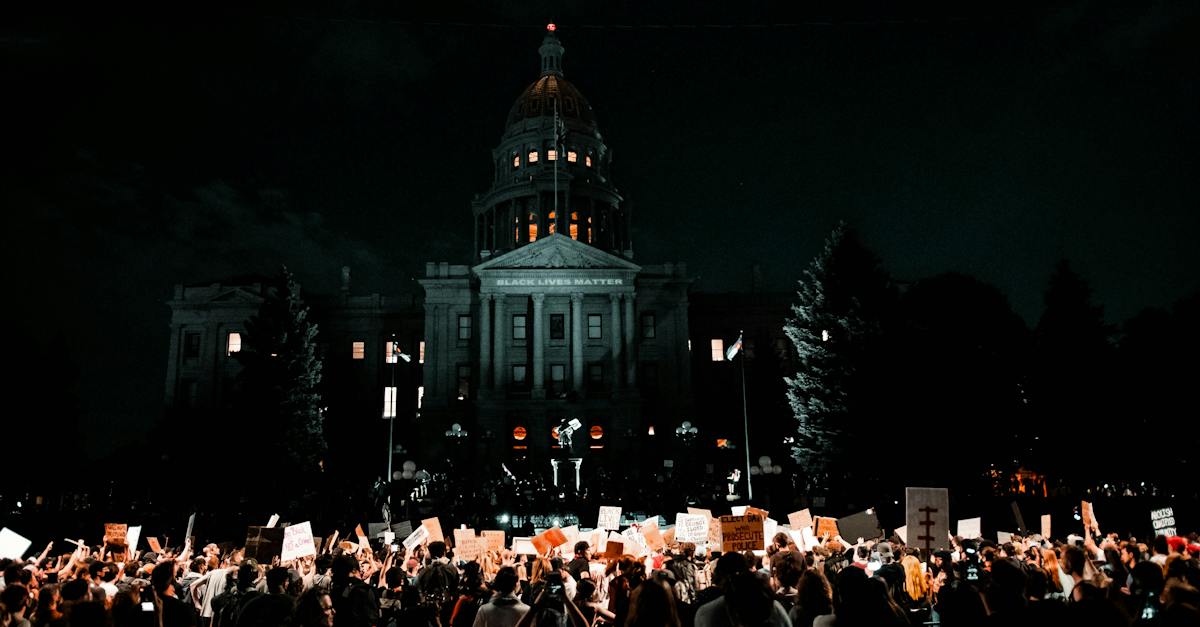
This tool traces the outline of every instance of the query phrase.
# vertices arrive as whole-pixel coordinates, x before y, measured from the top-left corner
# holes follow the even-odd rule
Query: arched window
[[[527,436],[527,431],[525,427],[521,426],[518,426],[514,428],[512,436],[514,440],[521,441],[525,440]]]
[[[557,149],[547,149],[547,159],[550,161],[557,161]]]
[[[531,211],[528,215],[528,233],[529,237],[528,241],[531,243],[537,240],[538,236],[538,215]]]
[[[593,219],[590,215],[587,218],[587,243],[592,243],[593,239],[593,226],[592,228]]]
[[[585,158],[585,163],[586,167],[591,168],[592,166],[592,159],[591,155],[586,155]]]
[[[567,152],[567,158],[568,162],[573,163],[577,163],[577,152],[572,150]]]
[[[538,152],[535,150],[529,152],[527,161],[529,164],[538,163]]]
[[[557,216],[556,211],[551,211],[548,215],[548,228],[547,230],[548,234],[552,234],[556,233],[557,229]]]
[[[579,216],[578,212],[571,212],[570,217],[569,233],[571,238],[578,241],[578,222]]]
[[[512,166],[514,169],[519,168],[520,164],[520,159],[519,154],[514,153],[512,157]]]

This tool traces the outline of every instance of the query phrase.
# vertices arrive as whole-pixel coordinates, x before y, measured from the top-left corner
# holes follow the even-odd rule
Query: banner
[[[622,507],[600,506],[597,525],[597,528],[616,531],[620,529],[620,524]]]
[[[688,514],[678,513],[676,517],[675,528],[675,539],[680,542],[687,542],[698,543],[705,542],[708,537],[708,521],[705,516],[698,514]]]
[[[280,559],[285,562],[316,555],[316,548],[310,521],[306,521],[299,524],[289,526],[284,528],[283,546]]]
[[[0,529],[0,558],[5,558],[15,560],[21,559],[28,550],[32,543],[32,540],[27,539],[6,527]]]
[[[910,487],[906,489],[906,526],[910,540],[909,545],[926,550],[949,549],[949,515],[948,490],[943,488],[931,488]]]
[[[796,530],[812,526],[813,521],[809,508],[791,513],[788,516],[789,525],[791,529]]]
[[[1169,537],[1177,535],[1176,526],[1173,508],[1169,507],[1151,511],[1151,521],[1155,536],[1163,535]]]
[[[755,515],[745,515],[741,516],[720,516],[720,527],[722,542],[722,552],[736,552],[761,550],[764,545],[764,523],[762,517]]]

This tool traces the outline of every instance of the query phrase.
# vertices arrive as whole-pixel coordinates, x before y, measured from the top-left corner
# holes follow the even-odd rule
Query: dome
[[[507,118],[507,125],[512,125],[526,119],[554,115],[556,101],[560,118],[567,120],[575,120],[593,128],[596,123],[591,106],[575,86],[560,76],[551,73],[542,76],[523,91],[514,104]]]

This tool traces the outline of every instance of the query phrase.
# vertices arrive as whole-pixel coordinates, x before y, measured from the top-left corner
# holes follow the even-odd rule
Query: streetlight
[[[392,365],[391,372],[391,386],[392,394],[389,420],[388,439],[387,477],[393,478],[393,457],[395,452],[394,439],[394,424],[397,412],[399,394],[396,385],[396,371],[399,360],[403,359],[406,363],[411,363],[411,356],[401,351],[394,332],[392,335],[390,360]],[[385,415],[389,409],[385,407]]]
[[[468,432],[462,429],[461,425],[458,423],[454,423],[449,430],[445,431],[445,436],[452,439],[452,441],[461,441],[461,439],[468,437]]]

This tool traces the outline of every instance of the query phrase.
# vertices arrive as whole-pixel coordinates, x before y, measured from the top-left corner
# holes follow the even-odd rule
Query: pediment
[[[211,298],[208,302],[212,304],[252,304],[257,305],[264,302],[264,298],[259,295],[237,287],[234,287],[223,291],[215,297]]]
[[[638,272],[641,267],[627,260],[560,234],[553,234],[475,266],[473,270],[477,273],[483,271],[529,269],[601,269],[622,270]]]

